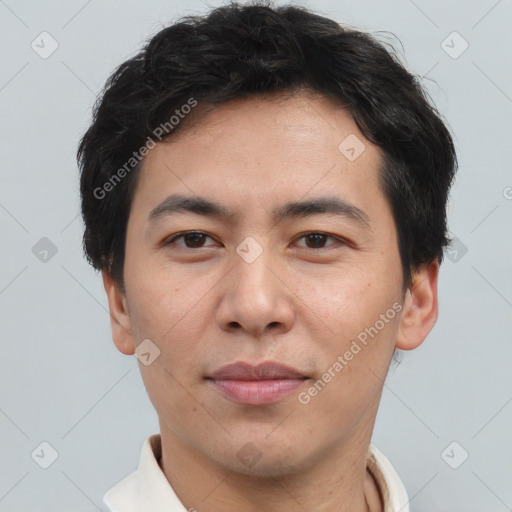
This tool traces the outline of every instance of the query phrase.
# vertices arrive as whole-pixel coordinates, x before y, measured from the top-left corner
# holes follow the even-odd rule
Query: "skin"
[[[149,338],[161,352],[149,366],[138,363],[147,392],[159,416],[162,445],[161,468],[185,507],[201,512],[226,511],[379,511],[383,507],[375,482],[366,469],[367,452],[384,383],[394,349],[412,350],[421,344],[437,320],[438,260],[415,271],[411,289],[404,291],[396,228],[389,205],[378,183],[380,150],[364,137],[349,114],[329,99],[304,90],[292,96],[268,95],[230,101],[205,112],[198,124],[155,146],[145,158],[128,220],[124,274],[126,290],[124,295],[105,270],[102,274],[111,312],[113,340],[122,354],[133,355],[138,344]],[[256,363],[270,359],[298,369],[310,379],[278,403],[262,406],[241,406],[230,401],[216,391],[204,377],[225,364],[241,361]],[[273,222],[270,211],[287,202],[333,195],[345,199],[368,214],[370,227],[335,214],[319,214]],[[398,302],[403,308],[310,402],[304,405],[298,399],[348,348],[357,335]],[[218,201],[234,213],[229,221],[187,212],[167,216],[151,226],[147,215],[169,195],[176,193]],[[337,147],[349,134],[355,134],[366,146],[357,160],[349,161]],[[263,253],[249,264],[235,250],[248,235],[259,243]],[[236,455],[246,443],[252,443],[262,457],[251,467]],[[173,235],[191,229],[207,233],[201,240],[179,239],[169,245],[161,245]],[[319,242],[300,235],[311,231],[333,235]]]

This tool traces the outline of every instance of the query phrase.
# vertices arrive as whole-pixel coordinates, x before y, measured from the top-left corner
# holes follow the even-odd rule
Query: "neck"
[[[303,463],[305,469],[299,468],[294,471],[276,475],[243,474],[223,466],[196,450],[174,434],[164,422],[160,421],[162,449],[161,468],[176,494],[187,510],[202,512],[241,512],[268,512],[276,510],[283,512],[314,510],[318,512],[382,512],[382,506],[375,482],[366,468],[367,455],[375,418],[353,430],[351,435],[335,446],[329,446],[316,456],[316,460]]]

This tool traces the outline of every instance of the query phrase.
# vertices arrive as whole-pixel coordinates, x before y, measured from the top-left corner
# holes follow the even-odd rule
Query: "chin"
[[[290,440],[281,439],[277,435],[274,440],[264,439],[268,432],[263,436],[245,436],[240,439],[236,438],[223,459],[215,461],[234,472],[259,478],[277,478],[302,472],[307,464],[308,456],[304,449],[304,443],[290,444]],[[298,451],[297,447],[303,447]]]
[[[229,470],[239,474],[247,475],[256,478],[266,479],[273,478],[281,478],[295,474],[299,474],[303,472],[303,465],[293,457],[287,457],[283,454],[272,454],[270,457],[268,453],[264,453],[260,459],[251,464],[239,461],[237,457],[231,460],[231,464],[226,466]]]

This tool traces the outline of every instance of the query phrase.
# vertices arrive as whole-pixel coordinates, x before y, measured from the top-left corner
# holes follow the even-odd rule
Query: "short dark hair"
[[[233,4],[214,9],[205,16],[186,16],[149,39],[140,53],[121,64],[108,79],[94,106],[92,123],[80,142],[78,153],[82,214],[85,224],[83,243],[87,260],[98,270],[106,268],[121,290],[125,291],[123,273],[127,222],[141,164],[131,157],[151,139],[156,127],[168,124],[170,116],[193,98],[198,103],[220,104],[233,99],[268,93],[291,92],[307,89],[335,100],[349,112],[365,137],[379,147],[383,156],[380,177],[381,187],[390,204],[396,226],[405,289],[412,285],[412,271],[437,259],[442,262],[444,249],[451,241],[447,234],[446,209],[448,195],[457,167],[457,161],[453,140],[439,113],[424,90],[418,77],[407,71],[392,47],[388,49],[372,35],[345,26],[302,7],[290,5],[274,7],[269,3]],[[187,122],[179,122],[165,137],[170,136],[187,126]],[[129,160],[134,169],[126,169]]]

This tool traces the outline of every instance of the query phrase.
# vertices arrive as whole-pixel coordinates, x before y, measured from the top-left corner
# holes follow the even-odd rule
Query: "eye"
[[[205,247],[204,243],[206,238],[213,238],[203,232],[199,231],[186,231],[173,236],[165,240],[162,245],[166,246],[174,244],[181,248],[188,249],[197,249]],[[341,245],[345,242],[341,239],[323,232],[309,232],[301,235],[298,239],[299,240],[305,239],[305,245],[299,245],[299,247],[310,249],[321,249],[330,247],[338,244],[334,243],[326,246],[326,240],[331,239]],[[176,240],[183,240],[183,244],[176,244]]]
[[[177,244],[180,247],[188,249],[201,248],[203,247],[203,243],[206,238],[211,238],[205,233],[198,231],[187,231],[174,236],[164,241],[163,245],[167,246],[175,243],[178,239],[183,239],[185,245]]]
[[[340,243],[344,242],[339,238],[329,234],[321,232],[311,232],[301,235],[299,240],[303,239],[306,241],[306,245],[300,247],[305,247],[311,249],[321,249],[325,247],[325,243],[328,238],[332,239]],[[336,244],[331,244],[329,247]]]

